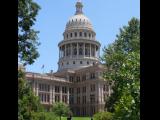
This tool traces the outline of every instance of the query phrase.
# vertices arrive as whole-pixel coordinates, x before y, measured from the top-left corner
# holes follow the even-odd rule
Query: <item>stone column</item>
[[[53,101],[52,96],[53,95],[52,92],[52,85],[49,85],[50,89],[50,98],[49,102],[51,105]]]
[[[59,59],[60,57],[60,46],[59,48]]]
[[[66,58],[66,43],[65,46],[65,51],[64,55]]]
[[[100,48],[98,48],[98,59],[100,55]]]
[[[67,104],[69,104],[69,86],[67,89]]]
[[[60,102],[62,102],[62,86],[60,86]]]
[[[104,103],[104,99],[103,90],[103,84],[101,84],[101,93],[102,103]]]
[[[96,50],[96,44],[95,46],[95,50],[94,57],[97,57]]]
[[[36,95],[36,84],[34,79],[34,75],[33,77],[33,86],[32,87],[34,95]]]
[[[83,45],[84,47],[83,54],[85,58],[85,43]]]
[[[91,58],[91,43],[89,49],[90,47],[90,55],[89,55]]]
[[[43,93],[42,98],[43,96],[42,100],[43,99],[42,101],[44,104],[45,100],[45,94],[43,92],[42,95]]]
[[[55,103],[55,87],[56,86],[52,85],[52,104]]]
[[[72,58],[72,54],[73,48],[72,47],[72,43],[70,44],[71,48],[71,53],[70,58]]]
[[[101,92],[100,83],[98,83],[98,110],[102,109],[100,108],[101,102]]]
[[[38,96],[38,92],[39,90],[38,85],[39,85],[37,81],[36,83],[36,96]]]
[[[62,47],[60,47],[60,59],[62,56]]]
[[[78,41],[77,43],[77,59],[78,57]]]

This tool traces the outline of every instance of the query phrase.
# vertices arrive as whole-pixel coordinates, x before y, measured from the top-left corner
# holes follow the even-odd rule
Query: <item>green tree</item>
[[[37,57],[39,57],[39,54],[37,50],[37,45],[38,47],[39,43],[37,40],[38,39],[37,35],[38,31],[36,31],[32,28],[35,23],[36,19],[36,17],[40,8],[40,6],[36,3],[32,1],[34,0],[18,0],[18,55],[19,61],[20,61],[24,63],[24,65],[29,64],[35,63],[34,62]]]
[[[59,115],[60,119],[61,120],[61,116],[65,116],[69,115],[67,114],[71,112],[68,105],[62,102],[55,102],[57,103],[53,104],[52,112],[54,112],[58,117]]]
[[[96,113],[93,117],[94,117],[94,120],[113,120],[113,116],[112,113],[108,112],[98,112],[100,113]]]
[[[37,46],[39,45],[37,34],[38,34],[38,31],[36,31],[32,28],[35,23],[36,19],[36,17],[40,8],[40,6],[32,0],[18,0],[18,61],[23,63],[23,65],[31,64],[34,63],[35,59],[39,57],[39,54],[37,50]],[[18,70],[18,119],[21,120],[29,120],[36,119],[35,116],[33,117],[34,114],[39,112],[43,110],[38,97],[34,95],[30,86],[25,79],[24,71]]]
[[[24,71],[23,73],[20,69],[18,72],[18,120],[32,120],[32,113],[37,112],[39,112],[43,110],[43,107],[41,105],[38,97],[34,95],[33,90],[32,92],[31,86],[26,82],[28,81],[24,80],[25,76],[24,78]]]
[[[117,38],[114,43],[110,45],[106,48],[104,50],[104,54],[102,58],[102,59],[105,63],[107,68],[108,68],[104,75],[104,79],[105,78],[113,84],[112,88],[113,92],[109,98],[106,103],[106,107],[109,112],[113,112],[114,114],[115,119],[120,120],[139,120],[140,118],[140,23],[138,19],[134,18],[133,18],[128,22],[128,26],[124,26],[120,31],[119,35],[117,35]]]

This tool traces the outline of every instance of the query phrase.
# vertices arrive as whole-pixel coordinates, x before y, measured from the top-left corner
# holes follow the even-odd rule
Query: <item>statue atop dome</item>
[[[82,7],[83,9],[83,5],[81,1],[82,0],[78,0],[76,4],[76,11],[75,15],[82,14],[83,14]]]

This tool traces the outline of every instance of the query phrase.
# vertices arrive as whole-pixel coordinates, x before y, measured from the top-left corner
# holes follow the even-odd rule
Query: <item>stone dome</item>
[[[93,32],[93,28],[90,20],[84,15],[82,10],[83,6],[81,2],[77,2],[76,7],[76,12],[74,16],[70,17],[66,25],[66,27],[65,31],[69,30],[78,29],[85,29],[92,30]]]
[[[66,30],[77,29],[85,29],[92,30],[93,32],[93,28],[90,20],[83,14],[79,14],[75,15],[69,18],[69,22],[68,20],[66,27]]]

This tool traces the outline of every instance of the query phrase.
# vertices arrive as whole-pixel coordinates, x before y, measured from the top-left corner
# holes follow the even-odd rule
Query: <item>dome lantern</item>
[[[82,7],[83,9],[83,5],[81,1],[80,3],[80,0],[78,0],[78,2],[76,4],[76,11],[75,15],[82,14],[83,14]]]

